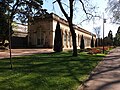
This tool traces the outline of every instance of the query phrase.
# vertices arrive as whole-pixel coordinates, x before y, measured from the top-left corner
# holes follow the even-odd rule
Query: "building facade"
[[[11,43],[11,47],[14,48],[27,48],[28,46],[28,27],[27,29],[28,25],[25,25],[17,23],[14,23],[12,24],[13,28],[12,28],[14,33],[12,34]]]
[[[57,23],[58,22],[60,23],[60,27],[62,32],[62,39],[63,49],[68,49],[72,48],[72,38],[70,30],[68,24],[68,22],[62,18],[55,14],[51,13],[41,17],[36,17],[34,18],[34,22],[31,22],[29,26],[28,27],[28,42],[29,46],[36,47],[47,48],[45,47],[49,48],[53,48],[54,43],[55,31]],[[77,48],[80,48],[81,37],[83,34],[85,45],[86,48],[90,48],[90,47],[92,36],[93,34],[94,42],[95,42],[96,37],[97,36],[88,31],[79,27],[76,25],[74,25],[74,29],[76,34]]]

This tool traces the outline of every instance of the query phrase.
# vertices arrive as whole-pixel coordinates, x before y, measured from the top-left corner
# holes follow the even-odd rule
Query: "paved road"
[[[89,79],[85,84],[85,85],[84,89],[81,90],[120,90],[120,47],[116,47],[118,48],[113,49],[104,59],[96,68],[92,73],[90,78]]]
[[[21,56],[26,55],[30,55],[38,53],[48,53],[53,52],[53,49],[14,49],[10,50],[12,51],[12,57]],[[9,55],[9,50],[2,51],[1,49],[0,54],[0,59],[3,58],[9,58],[10,54]]]

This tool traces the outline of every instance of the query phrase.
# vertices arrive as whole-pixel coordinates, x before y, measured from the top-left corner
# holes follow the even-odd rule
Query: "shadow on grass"
[[[93,69],[102,57],[91,55],[80,55],[77,57],[71,57],[71,54],[69,53],[53,53],[49,54],[38,54],[30,56],[21,57],[17,57],[12,59],[13,65],[13,70],[7,69],[11,66],[10,65],[9,59],[0,60],[0,85],[1,83],[0,89],[9,90],[7,89],[14,90],[31,90],[35,89],[40,90],[56,90],[54,89],[61,90],[76,90],[78,86],[82,83]],[[98,58],[96,60],[96,57],[100,57]]]

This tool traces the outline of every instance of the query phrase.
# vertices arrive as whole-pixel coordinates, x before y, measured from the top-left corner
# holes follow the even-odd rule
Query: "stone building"
[[[11,43],[11,47],[14,48],[27,48],[28,47],[27,43],[28,45],[28,36],[27,38],[28,34],[28,27],[27,29],[28,25],[18,24],[20,23],[15,23],[14,25],[13,23],[13,28],[12,28],[14,33],[12,34]]]
[[[55,31],[57,22],[59,21],[61,30],[62,32],[62,39],[63,49],[68,49],[72,48],[72,39],[68,24],[68,22],[62,18],[55,14],[51,13],[41,17],[36,17],[34,18],[34,22],[31,22],[31,23],[28,28],[29,28],[28,31],[28,40],[29,46],[35,47],[39,47],[43,48],[47,47],[48,48],[53,48],[54,42]],[[75,32],[76,34],[77,48],[80,48],[80,44],[81,36],[83,35],[84,37],[85,47],[88,48],[90,47],[91,39],[93,34],[94,40],[95,42],[96,37],[97,36],[88,31],[84,29],[79,27],[76,25],[74,25]]]

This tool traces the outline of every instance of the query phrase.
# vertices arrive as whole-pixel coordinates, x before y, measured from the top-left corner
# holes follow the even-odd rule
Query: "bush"
[[[92,48],[88,53],[89,54],[95,54],[103,52],[99,49],[97,48]]]

